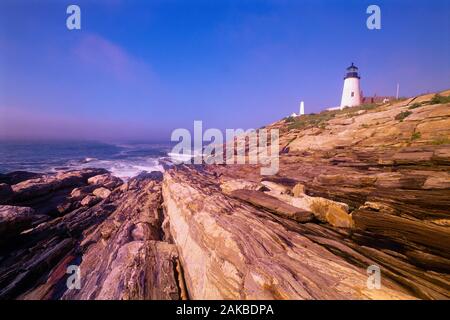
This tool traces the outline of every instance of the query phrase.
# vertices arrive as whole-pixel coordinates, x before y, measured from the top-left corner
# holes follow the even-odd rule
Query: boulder
[[[292,190],[293,196],[295,197],[299,197],[304,194],[305,194],[305,187],[303,184],[297,183]]]
[[[60,172],[55,175],[45,175],[39,178],[32,179],[21,182],[12,186],[14,193],[13,201],[17,202],[26,201],[43,196],[58,190],[77,187],[85,185],[89,177],[94,176],[107,171],[103,169],[82,169],[84,170]]]
[[[1,205],[0,208],[0,233],[1,237],[0,244],[10,237],[16,236],[25,230],[31,227],[35,224],[45,219],[45,217],[36,214],[32,208],[26,207],[19,207],[15,206]]]
[[[99,188],[98,188],[93,191],[93,195],[102,199],[108,198],[111,193],[112,192],[108,189],[103,187]]]
[[[72,200],[81,200],[87,195],[93,192],[99,186],[95,185],[88,185],[86,186],[74,188],[71,192],[70,196]]]
[[[94,195],[86,195],[88,196],[84,197],[80,203],[82,206],[86,206],[88,207],[92,206],[96,204],[102,200],[101,198]]]
[[[231,196],[237,199],[244,201],[253,205],[256,207],[266,210],[280,216],[294,220],[301,223],[308,222],[312,220],[314,216],[311,212],[297,208],[282,201],[281,201],[275,197],[271,196],[259,191],[255,191],[242,189],[243,190],[235,190],[230,193]]]
[[[111,190],[119,186],[123,183],[121,179],[112,175],[108,173],[104,174],[98,175],[92,177],[88,179],[88,184],[93,185],[101,186],[103,187]]]
[[[348,207],[346,204],[340,203],[327,199],[320,197],[314,197],[304,196],[306,197],[294,199],[294,203],[298,203],[298,200],[303,200],[306,205],[305,207],[309,208],[313,212],[317,219],[321,220],[322,222],[326,222],[333,226],[343,228],[353,228],[353,221],[351,216],[348,212]]]
[[[347,228],[351,228],[353,225],[352,217],[348,214],[349,209],[347,204],[338,202],[321,197],[314,197],[303,194],[298,194],[298,197],[294,197],[284,194],[279,194],[275,192],[268,192],[269,194],[283,202],[292,206],[308,212],[311,212],[319,221],[324,222],[336,227]]]

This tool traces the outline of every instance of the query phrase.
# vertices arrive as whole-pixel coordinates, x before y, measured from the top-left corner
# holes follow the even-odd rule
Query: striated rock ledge
[[[431,95],[379,106],[313,115],[290,122],[286,118],[267,127],[280,129],[280,170],[275,176],[261,176],[258,165],[242,165],[174,166],[163,173],[144,173],[125,183],[102,169],[87,169],[47,175],[21,172],[0,175],[0,299],[417,299],[450,299],[450,293],[450,121],[450,104],[430,104]],[[381,289],[370,289],[367,284],[369,266],[378,266],[381,272]],[[80,288],[68,288],[70,265],[79,269]],[[400,120],[394,117],[405,110],[408,117]]]
[[[180,276],[176,270],[180,268],[176,247],[168,241],[161,227],[163,218],[160,208],[162,173],[143,174],[124,184],[119,180],[103,170],[88,169],[29,180],[13,185],[15,206],[0,206],[0,228],[10,239],[0,243],[0,298],[6,299],[179,299],[181,295],[179,284]],[[66,283],[70,274],[66,271],[70,265],[80,267],[81,289],[68,289]],[[28,190],[47,190],[47,193],[33,193]],[[83,201],[93,197],[96,201]],[[23,206],[32,204],[32,208]]]
[[[223,194],[215,182],[215,176],[187,168],[169,171],[164,178],[163,188],[164,204],[169,217],[171,233],[178,247],[184,268],[185,280],[191,298],[196,299],[392,299],[412,298],[393,283],[386,281],[381,290],[368,290],[365,270],[351,265],[343,259],[333,254],[307,237],[300,229],[305,229],[319,237],[327,229],[316,231],[317,225],[299,225],[289,219],[281,219],[265,210],[259,210]]]

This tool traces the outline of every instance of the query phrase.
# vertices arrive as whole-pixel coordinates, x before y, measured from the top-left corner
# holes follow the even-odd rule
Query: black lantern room
[[[360,77],[358,71],[358,67],[355,66],[352,61],[351,67],[350,65],[346,70],[347,70],[345,77],[344,78],[344,79],[351,78],[356,78],[360,79]]]

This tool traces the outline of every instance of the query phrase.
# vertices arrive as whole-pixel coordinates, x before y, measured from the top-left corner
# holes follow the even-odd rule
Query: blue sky
[[[203,120],[203,128],[258,128],[298,110],[299,101],[304,99],[307,112],[316,112],[339,104],[345,68],[352,62],[360,67],[362,89],[365,95],[395,95],[396,82],[400,82],[400,94],[406,96],[450,88],[450,2],[446,0],[334,1],[317,0],[306,1],[260,0],[120,1],[2,0],[0,4],[0,139],[28,139],[71,138],[109,140],[169,140],[171,131],[176,128],[192,128],[194,120]],[[75,3],[81,7],[82,30],[69,31],[66,27],[66,7]],[[366,7],[375,3],[381,7],[382,30],[371,31],[366,28]]]

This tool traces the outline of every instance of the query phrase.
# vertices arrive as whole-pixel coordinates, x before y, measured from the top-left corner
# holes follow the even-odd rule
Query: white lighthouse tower
[[[352,63],[350,67],[346,68],[347,72],[344,78],[344,84],[341,102],[340,107],[341,111],[345,106],[351,107],[360,105],[362,100],[360,86],[360,77],[358,73],[358,68]]]

